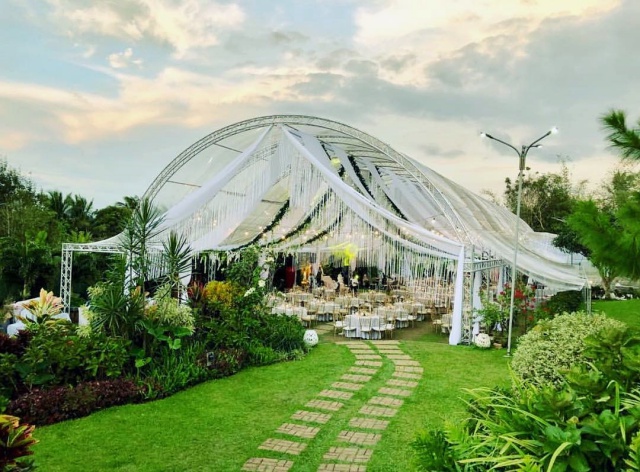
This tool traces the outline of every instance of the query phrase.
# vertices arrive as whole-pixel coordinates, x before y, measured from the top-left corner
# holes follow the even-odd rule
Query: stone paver
[[[354,431],[344,430],[339,433],[338,437],[338,441],[351,443],[354,444],[366,446],[372,446],[376,444],[381,439],[382,435],[378,433],[370,433]]]
[[[325,410],[336,411],[340,409],[345,404],[338,402],[333,402],[322,400],[312,400],[305,405],[306,407],[323,409]]]
[[[278,433],[285,434],[302,438],[309,439],[313,439],[317,434],[321,428],[299,425],[291,423],[284,423],[275,431]]]
[[[319,396],[337,399],[348,400],[353,396],[353,392],[345,392],[343,391],[331,390],[326,389],[322,391],[317,395]]]
[[[331,419],[332,415],[330,414],[325,414],[321,413],[302,410],[298,410],[297,412],[293,414],[291,418],[297,420],[308,422],[318,423],[323,424],[327,423]]]
[[[244,465],[242,469],[244,471],[267,472],[288,472],[294,463],[288,460],[282,460],[266,458],[250,458]]]
[[[332,388],[336,388],[348,390],[359,390],[365,385],[361,384],[352,383],[344,382],[334,382],[331,386]]]
[[[413,360],[407,360],[391,359],[393,363],[397,365],[398,366],[415,366],[419,367],[420,365],[421,364],[417,361]]]
[[[357,360],[380,360],[381,358],[381,356],[377,354],[356,354],[355,356]]]
[[[351,352],[356,355],[362,355],[373,354],[376,352],[372,349],[357,349],[353,348],[355,349],[351,349]]]
[[[373,450],[356,448],[331,447],[327,453],[322,458],[326,460],[333,460],[352,463],[367,463],[372,456]]]
[[[409,355],[401,354],[387,354],[387,357],[392,360],[413,360]]]
[[[354,365],[361,366],[376,367],[380,367],[382,366],[382,362],[373,361],[361,360],[357,360]]]
[[[378,390],[379,393],[387,395],[392,395],[408,397],[413,393],[411,391],[407,390],[383,387]]]
[[[394,372],[392,375],[395,377],[403,378],[414,379],[418,380],[422,378],[422,375],[416,373],[406,372]]]
[[[269,438],[262,443],[258,448],[264,450],[269,450],[294,455],[298,455],[306,448],[307,444],[299,442],[277,439]]]
[[[418,373],[422,374],[423,373],[423,369],[422,367],[408,366],[401,365],[396,367],[396,371],[399,372],[405,372]]]
[[[349,426],[355,428],[382,430],[386,429],[390,421],[368,418],[361,418],[358,417],[350,419]]]
[[[368,382],[373,377],[369,376],[361,375],[346,374],[341,377],[341,380],[345,380],[355,382]]]
[[[377,407],[365,405],[358,412],[362,414],[376,416],[391,417],[395,416],[398,410],[391,408]]]
[[[348,370],[351,372],[358,373],[358,374],[373,375],[379,372],[375,369],[368,368],[362,367],[352,367]]]
[[[371,398],[368,403],[372,405],[376,405],[394,407],[400,407],[404,403],[403,400],[391,397],[376,396]]]
[[[321,464],[317,472],[366,472],[366,466],[357,464]]]
[[[349,348],[369,348],[369,345],[363,342],[356,342],[350,341],[352,342],[339,342],[335,344],[342,345],[343,345]]]
[[[387,385],[393,386],[404,387],[413,388],[418,387],[419,383],[414,381],[400,380],[394,379],[390,379],[387,381]]]
[[[373,339],[372,344],[377,345],[398,345],[400,341],[396,340],[374,340]]]

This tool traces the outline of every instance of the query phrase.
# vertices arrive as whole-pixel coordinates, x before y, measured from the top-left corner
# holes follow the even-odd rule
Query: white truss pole
[[[63,304],[63,312],[70,313],[70,303],[72,284],[73,252],[69,244],[63,244],[62,255],[60,289],[60,294]]]

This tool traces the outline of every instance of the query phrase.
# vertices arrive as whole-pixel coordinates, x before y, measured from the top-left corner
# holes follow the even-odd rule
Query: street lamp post
[[[520,151],[512,145],[500,139],[494,137],[486,133],[481,133],[481,136],[498,142],[512,149],[518,154],[519,160],[518,188],[517,192],[516,221],[514,241],[514,252],[512,268],[510,304],[509,310],[508,340],[506,357],[511,357],[511,345],[514,307],[516,283],[517,261],[519,249],[519,237],[520,215],[523,174],[525,167],[527,154],[531,148],[541,147],[540,142],[551,134],[557,133],[558,129],[554,127],[529,145],[522,145]]]

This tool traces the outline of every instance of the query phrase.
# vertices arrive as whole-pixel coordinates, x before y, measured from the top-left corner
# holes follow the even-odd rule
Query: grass
[[[624,322],[633,327],[640,328],[640,299],[630,299],[632,300],[610,301],[597,301],[592,303],[592,311],[605,313],[606,315]]]
[[[327,388],[353,365],[353,356],[346,348],[329,342],[332,337],[322,336],[323,341],[304,360],[245,370],[232,377],[205,383],[166,399],[145,404],[112,408],[81,419],[36,429],[36,436],[40,441],[35,450],[37,463],[42,470],[51,471],[238,471],[249,457],[277,457],[257,448],[266,438],[277,437],[273,432],[322,390]],[[463,417],[462,388],[508,384],[507,362],[503,351],[448,346],[445,337],[417,329],[405,330],[407,339],[402,341],[402,348],[423,365],[425,375],[412,397],[408,398],[375,447],[373,456],[367,467],[368,471],[411,471],[413,455],[410,444],[419,429],[441,425],[445,420],[456,421]],[[391,375],[391,366],[386,363],[384,369],[336,413],[295,462],[292,472],[316,471],[322,457],[361,406]]]

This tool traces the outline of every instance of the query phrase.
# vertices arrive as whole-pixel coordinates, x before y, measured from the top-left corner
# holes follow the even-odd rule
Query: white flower
[[[258,287],[263,288],[265,287],[266,283],[264,280],[259,280],[258,283]]]
[[[245,292],[244,297],[246,297],[250,295],[255,292],[255,289],[256,288],[252,287],[250,288]]]

